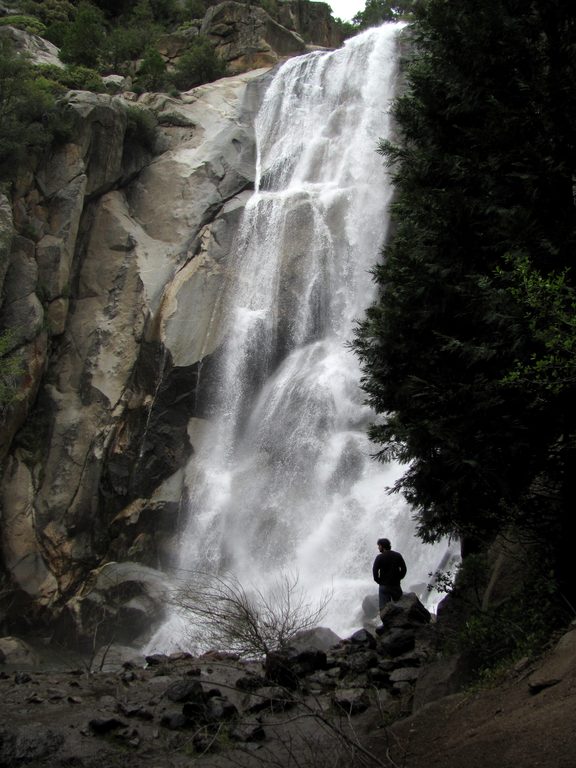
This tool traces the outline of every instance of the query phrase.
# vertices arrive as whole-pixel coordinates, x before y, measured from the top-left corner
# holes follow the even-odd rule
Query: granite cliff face
[[[203,32],[214,37],[236,74],[173,98],[163,94],[100,95],[70,91],[62,105],[73,121],[73,140],[53,147],[41,165],[20,174],[11,194],[0,197],[1,296],[0,328],[10,331],[10,352],[21,361],[17,398],[1,413],[0,458],[1,538],[6,597],[0,615],[8,630],[45,620],[64,634],[89,636],[104,614],[117,614],[123,604],[132,601],[128,616],[151,614],[163,600],[149,570],[165,567],[177,528],[181,501],[186,494],[183,469],[203,426],[203,393],[208,389],[222,339],[222,295],[227,276],[227,262],[239,218],[253,182],[255,158],[250,120],[267,81],[265,69],[285,56],[303,52],[307,46],[297,32],[286,29],[258,9],[226,2],[209,10]],[[160,126],[154,144],[138,130],[140,110],[153,112]],[[112,582],[98,576],[110,561],[135,564],[114,570],[115,608],[107,606],[107,590]],[[254,17],[246,38],[237,30]]]

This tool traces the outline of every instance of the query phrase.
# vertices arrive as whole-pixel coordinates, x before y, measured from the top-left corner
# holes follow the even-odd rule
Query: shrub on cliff
[[[68,66],[63,68],[52,65],[38,65],[37,71],[40,78],[44,78],[46,83],[46,87],[50,88],[55,95],[59,95],[68,90],[86,90],[98,93],[103,93],[106,89],[101,77],[98,72],[93,69],[82,66]]]
[[[29,154],[47,145],[51,139],[50,120],[54,105],[54,98],[37,80],[33,68],[25,59],[16,56],[9,45],[4,41],[0,41],[0,179],[9,178],[16,168]]]
[[[168,83],[168,79],[166,71],[166,65],[162,56],[156,48],[150,47],[146,52],[139,69],[136,80],[136,89],[140,91],[149,91],[160,90],[166,87]]]
[[[13,352],[12,335],[10,331],[2,331],[0,334],[0,416],[6,407],[12,401],[17,392],[16,378],[22,373],[22,364],[20,358]]]
[[[138,143],[148,151],[152,152],[155,147],[157,136],[157,130],[158,122],[154,114],[145,108],[134,106],[127,107],[127,124],[125,138],[125,143],[129,144]]]
[[[60,56],[63,62],[91,67],[95,67],[99,64],[100,53],[104,43],[106,32],[102,12],[89,3],[83,1],[79,6],[73,22],[67,25],[61,47]]]
[[[25,31],[31,34],[40,35],[44,34],[46,30],[45,25],[38,19],[32,16],[17,15],[1,17],[0,20],[0,26],[12,26]]]
[[[218,79],[226,74],[225,64],[215,51],[209,40],[203,36],[198,36],[193,41],[189,49],[180,59],[175,71],[171,77],[175,87],[181,90],[187,90],[201,84]]]

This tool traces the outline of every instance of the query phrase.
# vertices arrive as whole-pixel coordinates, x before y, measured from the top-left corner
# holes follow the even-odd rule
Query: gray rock
[[[362,672],[366,672],[367,670],[377,666],[378,662],[378,654],[374,651],[361,651],[361,652],[350,654],[347,658],[346,662],[349,670],[356,673]]]
[[[333,701],[334,705],[349,715],[359,714],[367,709],[370,703],[368,692],[363,688],[349,688],[347,689],[339,689],[333,695]]]
[[[20,667],[23,666],[37,666],[39,662],[39,658],[36,652],[24,641],[16,637],[10,636],[0,637],[0,651],[3,655],[5,665],[6,664]]]
[[[291,639],[290,643],[292,647],[302,650],[307,649],[314,649],[322,651],[327,651],[341,642],[341,638],[334,632],[330,629],[325,627],[317,627],[312,629],[299,632]]]
[[[228,721],[237,717],[239,713],[235,705],[224,696],[213,696],[208,699],[205,711],[207,719],[211,721],[222,722]]]
[[[473,676],[471,660],[467,655],[453,655],[453,656],[441,658],[424,666],[421,671],[417,681],[414,693],[413,710],[414,712],[431,702],[448,695],[456,693],[471,682]]]
[[[415,645],[415,635],[413,630],[407,629],[394,628],[382,635],[380,646],[384,653],[392,657],[398,656],[414,649]]]
[[[203,19],[200,33],[207,36],[214,42],[216,51],[227,63],[228,72],[232,74],[238,72],[276,64],[282,57],[303,53],[306,48],[304,41],[298,34],[287,29],[273,20],[263,9],[255,6],[247,6],[234,2],[228,1],[209,8]],[[247,9],[249,17],[247,24]]]
[[[294,700],[291,694],[286,688],[278,686],[267,686],[257,690],[248,697],[243,708],[246,713],[253,714],[265,711],[278,712],[282,712],[294,705]]]
[[[136,595],[122,597],[119,608],[101,587],[82,597],[69,594],[97,562],[143,555],[153,562],[169,550],[174,525],[156,525],[158,503],[150,498],[170,478],[176,476],[194,449],[188,436],[200,365],[205,376],[222,343],[224,331],[214,305],[221,290],[232,240],[254,171],[252,130],[243,123],[241,101],[247,83],[259,76],[257,72],[203,86],[175,101],[159,94],[143,96],[139,105],[164,116],[178,112],[182,126],[161,128],[171,146],[128,184],[125,153],[126,105],[122,98],[72,91],[63,102],[74,121],[74,142],[53,149],[37,172],[20,181],[14,206],[20,226],[35,230],[39,241],[34,259],[19,238],[17,264],[3,307],[24,330],[17,340],[23,364],[22,391],[3,423],[0,438],[0,457],[4,456],[35,401],[45,428],[34,435],[38,465],[30,472],[17,452],[10,456],[1,482],[4,560],[12,580],[42,606],[68,603],[57,628],[59,640],[91,639],[96,625],[110,631],[121,613],[122,642],[131,642],[135,631],[162,614],[164,602],[139,583]],[[7,198],[0,198],[0,286],[7,280],[6,255],[13,237],[12,215]],[[115,514],[142,500],[142,526],[107,525]],[[176,520],[184,487],[181,473],[179,490],[170,499],[170,520]],[[47,372],[48,334],[58,335],[57,351]],[[190,329],[186,346],[177,335],[177,326]],[[47,316],[33,293],[40,283]]]
[[[404,593],[398,601],[392,602],[386,605],[381,613],[381,619],[383,627],[387,630],[396,627],[410,627],[429,623],[431,618],[430,613],[420,601],[415,593]]]
[[[126,724],[122,721],[113,717],[108,718],[96,718],[89,721],[88,725],[91,731],[97,735],[104,735],[121,728],[125,728]]]
[[[373,635],[365,629],[360,629],[351,636],[349,640],[353,645],[364,646],[368,648],[372,649],[376,648],[376,641]]]
[[[417,680],[420,674],[420,669],[412,667],[407,667],[405,668],[400,668],[393,671],[389,674],[389,679],[391,683],[396,684],[402,682],[413,683]]]
[[[265,731],[261,724],[257,722],[252,723],[248,722],[243,722],[233,727],[229,732],[230,738],[234,741],[245,743],[261,741],[265,739]]]
[[[0,728],[0,765],[19,766],[41,761],[45,764],[47,759],[58,751],[64,742],[64,736],[59,732],[40,723],[34,722],[29,722],[24,726],[9,729],[5,723]]]
[[[162,716],[160,720],[160,725],[169,730],[179,730],[193,727],[194,723],[182,713],[170,713]]]
[[[170,685],[165,694],[166,698],[175,703],[192,702],[200,702],[204,703],[205,699],[204,692],[201,683],[196,680],[180,680]]]
[[[50,65],[62,68],[65,66],[59,57],[59,50],[55,45],[41,37],[11,26],[2,26],[0,29],[0,39],[8,39],[11,43],[16,51],[29,57],[32,63],[38,65]]]

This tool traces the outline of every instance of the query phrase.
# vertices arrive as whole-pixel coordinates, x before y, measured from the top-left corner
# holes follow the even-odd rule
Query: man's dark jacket
[[[400,588],[400,582],[406,574],[407,570],[405,562],[401,554],[392,550],[387,550],[377,555],[373,565],[373,574],[374,580],[392,593],[397,593]]]

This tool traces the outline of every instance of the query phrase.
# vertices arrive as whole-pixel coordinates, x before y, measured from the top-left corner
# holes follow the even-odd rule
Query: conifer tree
[[[379,459],[397,458],[409,467],[397,485],[417,511],[421,537],[432,542],[444,534],[489,538],[514,522],[554,546],[561,571],[565,556],[562,549],[576,497],[574,479],[576,429],[572,405],[576,391],[575,255],[576,209],[574,204],[576,96],[576,10],[558,0],[462,0],[457,4],[428,0],[416,5],[410,32],[413,48],[405,92],[395,105],[399,142],[381,144],[380,150],[393,169],[397,192],[394,208],[395,233],[374,273],[382,295],[359,326],[355,344],[364,368],[363,385],[372,407],[389,418],[373,426],[370,435],[379,447]]]

